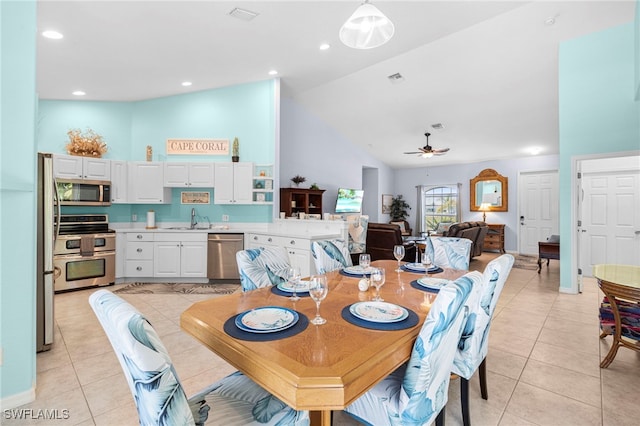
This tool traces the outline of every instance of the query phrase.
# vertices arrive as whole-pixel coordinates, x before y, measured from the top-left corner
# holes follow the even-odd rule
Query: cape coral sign
[[[229,155],[229,139],[167,139],[166,146],[166,154],[183,155]]]

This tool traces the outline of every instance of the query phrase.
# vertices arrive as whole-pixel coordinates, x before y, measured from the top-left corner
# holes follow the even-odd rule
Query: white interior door
[[[518,195],[520,224],[519,229],[519,253],[523,254],[538,255],[538,241],[544,241],[552,234],[558,234],[559,225],[558,172],[554,171],[530,172],[524,172],[519,175],[519,182]]]
[[[637,156],[635,162],[631,159],[630,169],[620,170],[624,165],[620,163],[620,159],[610,164],[602,159],[595,162],[585,161],[582,166],[582,225],[579,229],[581,234],[579,239],[580,267],[584,276],[592,276],[592,265],[606,263],[640,265],[640,163]],[[606,171],[607,165],[612,167]]]

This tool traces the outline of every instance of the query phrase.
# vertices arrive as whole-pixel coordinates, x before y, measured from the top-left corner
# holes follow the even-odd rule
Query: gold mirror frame
[[[475,177],[470,180],[470,211],[480,211],[480,205],[484,202],[489,204],[487,211],[499,211],[504,212],[508,211],[508,178],[501,175],[493,169],[484,169]]]

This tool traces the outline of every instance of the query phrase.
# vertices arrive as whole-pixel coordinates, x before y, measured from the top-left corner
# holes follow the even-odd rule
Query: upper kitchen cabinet
[[[77,179],[94,180],[109,181],[111,178],[111,171],[110,160],[92,157],[76,156],[53,154],[53,169],[55,178],[70,179]]]
[[[111,200],[112,204],[119,204],[128,203],[128,184],[127,173],[128,169],[126,161],[116,160],[111,160]]]
[[[164,165],[164,187],[183,187],[206,188],[210,188],[214,186],[214,163],[200,163],[166,162]]]
[[[164,188],[164,170],[163,163],[159,162],[129,162],[127,172],[128,188],[128,197],[129,203],[136,204],[167,204],[171,203],[171,188]]]
[[[230,163],[224,162],[215,163],[215,172],[214,179],[215,183],[214,200],[214,204],[252,204],[253,190],[253,163],[247,162],[234,162]]]

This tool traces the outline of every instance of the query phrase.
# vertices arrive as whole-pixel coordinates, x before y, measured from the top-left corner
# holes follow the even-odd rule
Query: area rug
[[[538,268],[537,262],[538,257],[534,255],[522,255],[518,254],[514,255],[515,259],[513,267],[514,268],[530,270],[537,270]]]
[[[173,293],[184,294],[215,294],[219,295],[230,294],[240,290],[240,285],[232,283],[217,283],[213,284],[203,283],[154,283],[134,282],[114,291],[114,293],[135,294],[169,294]]]

